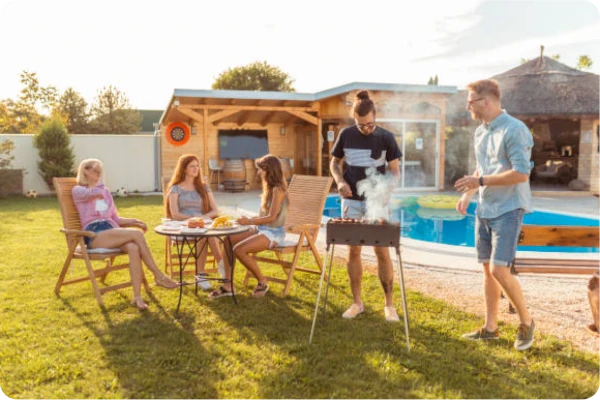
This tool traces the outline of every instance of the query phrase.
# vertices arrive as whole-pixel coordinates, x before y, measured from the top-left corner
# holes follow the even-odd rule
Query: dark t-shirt
[[[363,135],[358,129],[356,125],[342,129],[339,135],[331,153],[335,157],[340,159],[344,157],[344,180],[350,185],[352,192],[352,199],[357,200],[364,200],[364,196],[358,196],[356,186],[357,182],[366,178],[366,169],[370,167],[375,167],[379,173],[384,174],[385,172],[386,163],[402,157],[402,154],[392,133],[378,126],[370,135]]]

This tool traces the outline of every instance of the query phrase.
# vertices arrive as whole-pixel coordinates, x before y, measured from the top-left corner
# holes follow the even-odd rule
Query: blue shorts
[[[284,227],[275,228],[259,225],[257,227],[257,233],[262,234],[267,237],[270,241],[270,248],[274,247],[278,243],[282,243],[285,239],[286,233]]]
[[[91,231],[95,233],[115,228],[107,221],[105,220],[99,220],[101,221],[96,221],[89,224],[83,229],[86,231]],[[87,247],[89,247],[91,242],[94,238],[84,237],[84,240]]]
[[[366,201],[357,200],[342,198],[341,203],[342,218],[348,218],[361,219],[366,216],[367,212],[366,207]],[[380,218],[389,219],[389,207],[381,207],[378,214],[373,215],[374,219]]]
[[[477,257],[479,263],[490,263],[496,266],[510,266],[514,260],[517,248],[518,238],[521,228],[524,213],[524,209],[517,209],[493,218],[483,218],[477,217],[475,226]]]

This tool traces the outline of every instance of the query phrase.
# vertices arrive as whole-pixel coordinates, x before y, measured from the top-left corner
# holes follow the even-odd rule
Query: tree
[[[561,60],[560,59],[560,54],[555,54],[551,56],[551,58],[557,61]]]
[[[436,74],[435,77],[430,77],[428,83],[426,84],[431,85],[438,85],[438,77]]]
[[[0,133],[11,133],[10,128],[12,124],[12,116],[9,108],[8,99],[0,101]]]
[[[10,99],[4,100],[0,106],[0,128],[2,132],[19,133],[30,133],[37,132],[42,122],[47,118],[42,112],[44,111],[48,114],[51,114],[55,108],[58,96],[56,88],[52,86],[45,87],[41,86],[35,72],[31,73],[25,70],[20,75],[20,80],[23,86],[20,96],[16,102]]]
[[[41,125],[39,133],[35,135],[33,140],[34,146],[38,149],[40,160],[38,163],[38,172],[47,184],[49,188],[52,188],[52,178],[74,176],[73,167],[75,158],[72,147],[70,147],[70,139],[63,121],[57,116],[46,121]]]
[[[258,61],[247,65],[228,69],[220,74],[212,85],[212,89],[246,90],[251,91],[267,91],[290,92],[296,92],[292,85],[294,81],[288,74],[281,71],[278,67],[270,66],[266,61],[258,62]]]
[[[98,93],[94,103],[91,107],[92,120],[90,122],[90,132],[100,134],[128,134],[140,132],[142,118],[141,114],[136,110],[131,108],[129,101],[126,95],[113,86],[108,86]]]
[[[11,169],[11,164],[14,158],[11,154],[15,147],[14,143],[10,140],[7,139],[0,142],[0,195],[4,195],[8,191],[10,192],[11,183],[14,183],[14,171],[3,171]],[[18,173],[18,177],[22,180],[22,171]]]
[[[0,143],[0,169],[9,169],[14,158],[11,154],[15,147],[14,143],[11,140],[7,139]]]
[[[68,88],[61,96],[58,101],[57,110],[59,114],[65,118],[65,122],[67,129],[70,134],[78,134],[89,133],[89,124],[88,120],[89,116],[87,109],[88,105],[84,98],[77,92],[71,88]]]
[[[590,69],[593,64],[593,62],[589,56],[585,55],[581,55],[576,66],[577,69],[581,70],[585,70]]]

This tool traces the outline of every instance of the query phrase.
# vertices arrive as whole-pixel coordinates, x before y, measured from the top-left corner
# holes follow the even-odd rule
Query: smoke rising
[[[365,197],[366,212],[365,219],[370,220],[378,220],[380,219],[389,220],[389,213],[388,204],[394,188],[396,177],[390,174],[381,174],[377,172],[376,168],[372,167],[365,170],[366,178],[357,183],[357,193]]]

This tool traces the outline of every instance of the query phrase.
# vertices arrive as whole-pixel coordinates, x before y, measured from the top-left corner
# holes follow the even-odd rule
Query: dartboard
[[[172,129],[170,133],[171,137],[173,140],[178,142],[182,141],[185,137],[185,132],[182,128],[178,127],[176,127]]]
[[[189,139],[190,135],[189,128],[185,124],[178,122],[174,122],[167,127],[166,132],[166,137],[170,144],[177,146],[180,146],[186,143]]]

